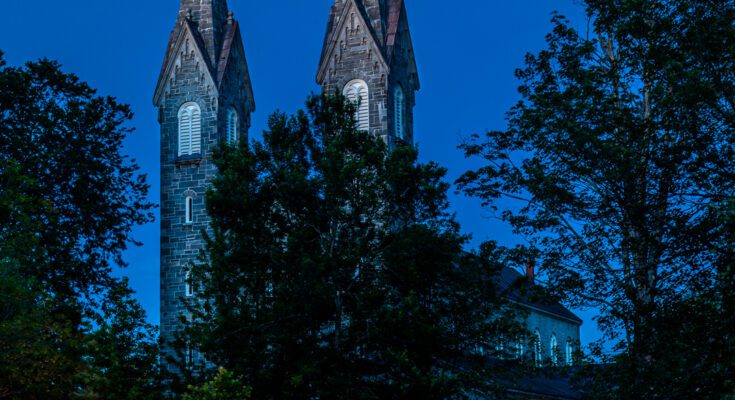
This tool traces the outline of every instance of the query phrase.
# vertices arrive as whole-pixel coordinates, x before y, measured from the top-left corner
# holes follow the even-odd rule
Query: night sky
[[[464,159],[457,146],[466,135],[505,128],[505,114],[519,99],[514,71],[522,66],[525,54],[543,49],[553,10],[570,17],[579,28],[586,29],[584,10],[577,0],[406,0],[421,86],[415,111],[415,134],[422,161],[433,160],[448,168],[450,182],[477,163]],[[152,98],[169,36],[177,15],[179,0],[145,0],[131,1],[109,0],[3,0],[3,20],[0,24],[0,47],[8,64],[15,65],[45,57],[59,61],[66,72],[74,73],[99,90],[100,94],[114,96],[131,105],[136,115],[132,123],[137,130],[126,142],[125,152],[138,161],[151,186],[150,198],[157,203],[159,198],[159,130]],[[229,5],[241,25],[257,107],[250,133],[253,139],[259,138],[269,114],[278,109],[290,113],[302,107],[307,96],[320,90],[314,80],[332,0],[230,0]],[[136,229],[135,238],[145,246],[129,250],[125,256],[131,267],[121,272],[129,277],[139,299],[147,311],[151,322],[158,323],[159,269],[159,226],[157,222]],[[523,239],[514,236],[506,225],[481,208],[478,201],[453,192],[450,200],[464,231],[473,235],[471,247],[491,238],[509,246]],[[585,345],[600,336],[593,319],[594,310],[577,311],[585,321],[582,330],[582,340]]]

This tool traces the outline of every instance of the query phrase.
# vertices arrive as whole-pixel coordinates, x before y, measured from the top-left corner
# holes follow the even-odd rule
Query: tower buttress
[[[161,189],[160,212],[161,236],[161,336],[164,341],[172,341],[180,327],[179,319],[186,312],[184,301],[196,301],[196,287],[188,284],[187,271],[205,245],[201,233],[210,229],[210,221],[205,208],[205,193],[217,171],[210,157],[214,149],[224,142],[246,141],[252,113],[255,106],[243,43],[238,22],[228,10],[226,0],[182,0],[176,23],[173,28],[156,88],[153,102],[158,109],[161,144]],[[165,346],[162,362],[173,368],[167,361],[168,357],[178,358]]]
[[[367,118],[369,122],[357,123],[371,133],[385,138],[392,145],[399,143],[414,144],[413,111],[416,93],[420,87],[404,0],[335,0],[330,15],[316,81],[321,85],[325,93],[341,92],[360,103],[359,90],[352,90],[351,85],[357,84],[367,88],[368,104],[362,113],[358,110],[358,119]]]

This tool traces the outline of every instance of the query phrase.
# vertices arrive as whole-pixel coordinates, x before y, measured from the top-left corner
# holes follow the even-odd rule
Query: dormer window
[[[355,120],[358,130],[365,131],[369,131],[370,127],[369,116],[370,118],[369,97],[368,85],[363,80],[353,80],[345,86],[343,94],[349,101],[356,104]]]
[[[201,112],[199,107],[195,102],[190,102],[183,105],[180,109],[178,115],[178,153],[179,157],[188,157],[201,154]]]
[[[236,145],[238,141],[239,137],[238,126],[238,115],[235,109],[231,108],[227,111],[226,122],[226,137],[228,145]]]

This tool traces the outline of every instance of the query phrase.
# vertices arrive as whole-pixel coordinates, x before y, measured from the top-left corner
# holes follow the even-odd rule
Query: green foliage
[[[162,398],[164,380],[158,367],[159,347],[157,341],[156,329],[146,322],[146,316],[140,305],[131,297],[132,291],[128,288],[127,281],[123,281],[120,285],[112,290],[108,297],[108,301],[103,307],[103,314],[98,327],[86,337],[85,345],[87,350],[85,363],[88,367],[88,372],[84,375],[83,393],[77,396],[84,399],[157,400]]]
[[[51,398],[62,398],[72,392],[76,374],[82,371],[81,364],[65,355],[79,350],[79,338],[64,321],[56,319],[50,309],[51,299],[39,296],[36,285],[16,271],[18,266],[6,260],[0,262],[0,398],[25,398],[34,399]]]
[[[220,368],[217,375],[210,381],[199,387],[189,387],[190,393],[185,395],[183,400],[245,400],[250,399],[251,389],[244,387],[242,383],[232,373]]]
[[[502,197],[518,201],[500,213],[529,244],[505,251],[508,262],[520,264],[536,256],[542,260],[542,273],[555,293],[577,306],[594,306],[600,309],[599,323],[618,356],[608,360],[598,351],[600,361],[616,361],[616,367],[605,368],[607,386],[593,398],[717,398],[735,361],[731,334],[725,334],[719,298],[723,296],[718,269],[720,251],[728,240],[719,209],[735,192],[735,136],[735,80],[732,75],[735,60],[734,1],[587,0],[588,30],[580,33],[563,17],[555,15],[546,50],[527,56],[525,68],[518,71],[522,101],[510,111],[508,130],[473,137],[462,146],[468,156],[486,159],[484,167],[467,173],[458,182],[467,194],[481,198],[491,209],[500,210]],[[726,336],[712,338],[713,331]]]
[[[466,240],[447,208],[445,170],[434,163],[418,164],[416,150],[404,145],[390,151],[382,140],[357,130],[353,116],[355,107],[342,99],[323,96],[309,99],[308,110],[290,118],[278,113],[272,115],[262,141],[237,148],[224,148],[215,158],[219,173],[206,200],[212,226],[203,263],[193,266],[192,278],[200,288],[201,303],[191,304],[192,320],[181,343],[189,342],[211,362],[237,374],[252,390],[253,399],[298,398],[347,398],[354,399],[419,398],[435,399],[462,398],[469,392],[486,393],[496,375],[476,350],[499,326],[514,325],[513,314],[496,295],[493,266],[485,259],[462,252]]]
[[[111,276],[113,266],[123,266],[122,253],[133,241],[129,234],[135,225],[151,221],[152,204],[146,200],[148,187],[135,164],[120,153],[123,140],[130,131],[125,125],[131,116],[128,106],[117,104],[114,98],[97,97],[94,90],[74,76],[62,72],[58,64],[45,60],[18,67],[7,67],[0,55],[0,398],[45,399],[65,399],[74,396],[111,399],[150,398],[147,391],[156,363],[152,333],[139,306],[130,299],[127,283]]]

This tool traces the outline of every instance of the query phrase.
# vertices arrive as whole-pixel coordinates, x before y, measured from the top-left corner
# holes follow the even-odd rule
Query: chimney
[[[526,264],[526,277],[532,285],[535,284],[535,260],[529,260]]]

